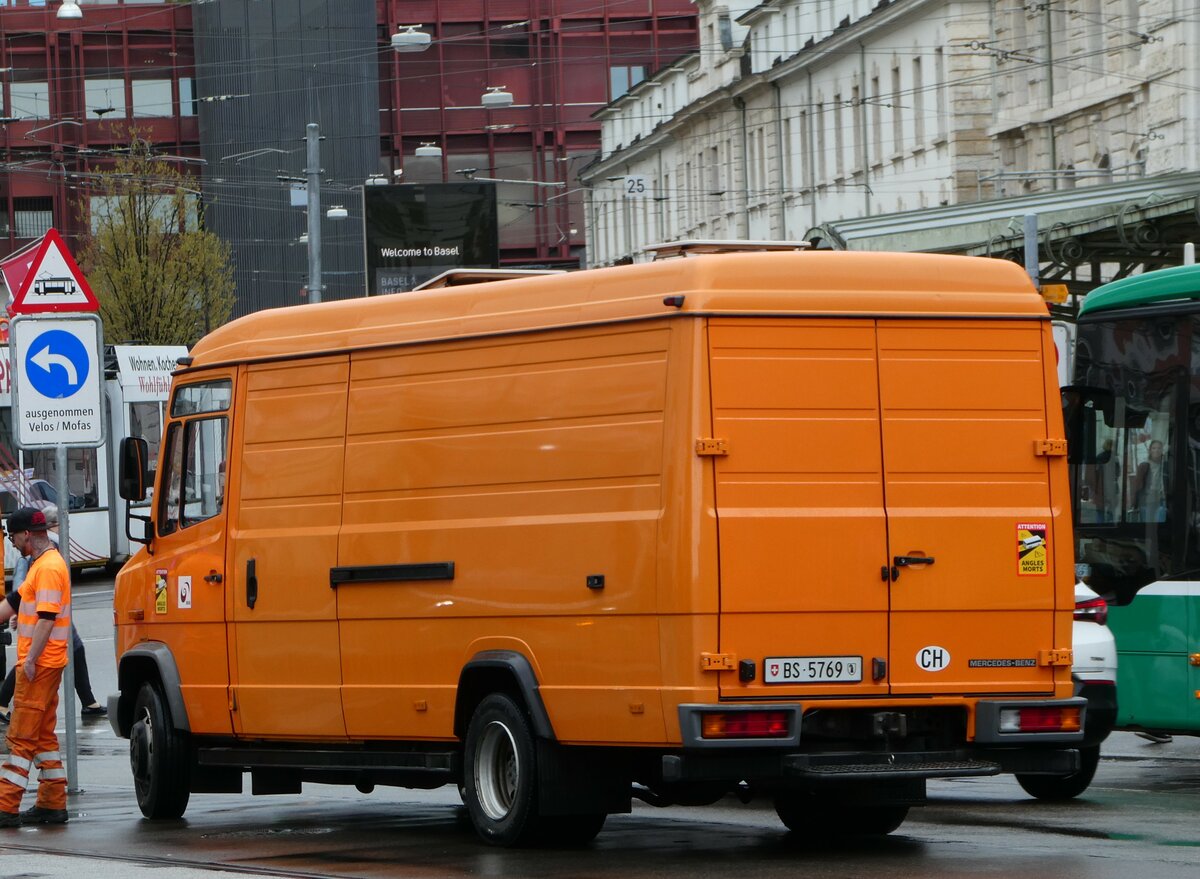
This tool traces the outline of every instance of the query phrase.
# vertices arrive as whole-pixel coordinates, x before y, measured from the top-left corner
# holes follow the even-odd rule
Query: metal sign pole
[[[74,676],[74,625],[73,621],[67,640],[67,664],[62,682],[66,732],[66,764],[68,793],[77,793],[81,791],[78,782],[78,746],[77,739]],[[56,474],[56,487],[58,506],[59,551],[67,565],[68,579],[71,575],[70,560],[69,503],[67,447],[60,443],[55,448]]]

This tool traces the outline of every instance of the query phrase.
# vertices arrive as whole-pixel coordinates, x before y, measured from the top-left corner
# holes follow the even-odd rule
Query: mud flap
[[[539,813],[546,816],[607,813],[629,813],[631,809],[632,776],[626,759],[605,749],[566,747],[544,739],[537,739]]]

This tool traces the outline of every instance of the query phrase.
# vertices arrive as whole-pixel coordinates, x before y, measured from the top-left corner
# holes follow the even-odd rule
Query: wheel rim
[[[520,761],[513,735],[506,725],[499,721],[491,721],[482,733],[480,746],[475,760],[474,773],[479,804],[488,818],[498,821],[508,816],[514,804],[521,770]]]
[[[152,718],[148,709],[143,709],[142,715],[134,724],[134,730],[130,743],[130,756],[132,772],[138,787],[143,789],[149,784],[153,754],[154,731]]]

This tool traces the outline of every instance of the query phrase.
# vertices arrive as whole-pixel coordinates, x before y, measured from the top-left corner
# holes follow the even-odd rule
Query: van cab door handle
[[[213,584],[218,584],[222,582],[223,578],[221,574],[213,571],[203,577],[204,581]]]
[[[896,556],[893,560],[895,567],[903,567],[915,565],[932,565],[935,561],[934,557],[914,556]]]
[[[256,560],[252,558],[247,561],[246,574],[246,600],[249,608],[253,609],[257,601],[258,587],[256,572]]]

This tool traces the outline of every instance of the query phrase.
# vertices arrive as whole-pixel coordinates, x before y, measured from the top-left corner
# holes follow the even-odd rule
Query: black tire
[[[184,814],[190,797],[190,749],[187,735],[174,729],[165,698],[154,684],[148,682],[143,684],[137,696],[130,736],[130,758],[137,801],[142,814],[148,819],[177,819]]]
[[[1051,802],[1058,802],[1070,800],[1084,793],[1090,785],[1097,770],[1100,754],[1100,745],[1079,748],[1081,763],[1079,771],[1063,776],[1024,774],[1016,774],[1016,779],[1022,788],[1029,794],[1038,799]]]
[[[469,722],[465,743],[464,766],[464,799],[474,827],[482,839],[494,845],[512,846],[537,842],[542,835],[538,812],[536,749],[529,723],[523,711],[507,694],[490,694],[478,705]]]
[[[785,826],[800,838],[813,842],[857,836],[881,836],[889,834],[901,826],[909,810],[907,805],[868,805],[856,806],[829,804],[807,792],[780,794],[775,801],[777,814]]]
[[[596,837],[603,827],[607,818],[607,813],[591,813],[587,814],[543,817],[539,823],[539,841],[544,845],[551,848],[573,848],[587,845]]]

